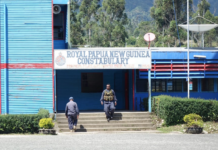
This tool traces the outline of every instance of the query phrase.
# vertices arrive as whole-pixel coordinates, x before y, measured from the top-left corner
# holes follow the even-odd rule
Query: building
[[[81,110],[101,110],[103,109],[99,101],[102,91],[107,83],[110,83],[118,98],[118,104],[117,109],[124,110],[144,110],[141,104],[142,100],[148,97],[148,70],[116,69],[54,69],[54,51],[59,50],[66,50],[69,46],[69,36],[70,31],[69,24],[69,9],[68,0],[45,0],[41,1],[35,0],[1,0],[0,5],[0,18],[1,24],[0,28],[1,34],[0,50],[1,56],[1,70],[0,74],[1,80],[0,93],[0,114],[28,114],[37,113],[40,108],[48,109],[51,113],[56,111],[61,113],[64,109],[69,97],[73,95]],[[187,50],[184,48],[151,48],[152,62],[151,76],[152,80],[152,95],[158,95],[162,94],[183,97],[187,97]],[[214,48],[205,48],[203,49],[191,49],[190,54],[190,76],[192,83],[191,97],[210,99],[217,99],[218,95],[218,49]],[[62,8],[60,13],[54,15],[53,8],[54,5],[58,5]],[[204,57],[198,57],[199,55]]]

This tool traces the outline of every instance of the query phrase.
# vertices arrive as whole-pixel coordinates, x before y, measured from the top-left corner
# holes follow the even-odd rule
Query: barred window
[[[192,90],[189,91],[197,92],[198,90],[198,79],[194,79],[190,80],[192,81]],[[183,90],[186,91],[187,91],[187,82],[184,78],[183,83]]]
[[[202,79],[201,80],[201,90],[204,91],[214,91],[214,79],[206,78]]]
[[[166,80],[162,79],[164,80],[152,80],[152,92],[165,92],[166,90]]]
[[[167,84],[167,88],[169,92],[182,92],[182,79],[174,79],[172,80],[168,80]]]

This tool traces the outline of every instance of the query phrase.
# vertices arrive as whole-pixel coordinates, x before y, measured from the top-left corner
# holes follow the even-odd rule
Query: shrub
[[[40,110],[38,114],[28,115],[24,114],[18,115],[0,115],[0,134],[3,133],[37,133],[39,129],[39,125],[38,124],[41,118],[42,120],[43,116],[49,117],[49,114],[46,113],[48,112],[42,109],[43,110]]]
[[[203,127],[203,122],[202,117],[196,114],[188,114],[190,115],[185,115],[184,120],[184,122],[186,122],[188,127]]]
[[[39,115],[43,118],[49,118],[49,111],[45,109],[40,109],[38,113],[38,115]]]
[[[183,117],[186,115],[193,113],[198,114],[202,117],[203,121],[214,121],[218,119],[218,101],[212,100],[197,99],[191,98],[190,99],[177,97],[173,97],[169,96],[161,95],[162,96],[152,97],[152,108],[153,112],[155,112],[157,116],[165,121],[166,125],[176,124],[180,123],[184,123]]]
[[[54,127],[54,123],[53,123],[51,118],[44,118],[40,120],[39,124],[40,128],[47,129],[52,129]]]

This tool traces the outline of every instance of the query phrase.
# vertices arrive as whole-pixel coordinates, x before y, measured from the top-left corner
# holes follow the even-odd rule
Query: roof
[[[146,47],[92,47],[88,48],[73,48],[70,50],[88,50],[86,49],[90,50],[94,49],[95,50],[108,50],[112,49],[123,50],[140,50],[149,49]],[[187,51],[187,48],[183,47],[150,47],[151,51],[175,51],[173,52],[179,51],[177,52],[182,51]],[[217,48],[211,47],[212,48],[208,47],[203,48],[205,49],[199,48],[190,48],[189,51],[200,51],[204,52],[205,51],[209,52],[213,51],[214,52],[218,52],[218,46]],[[62,50],[60,49],[54,49],[57,50]],[[68,49],[63,49],[66,50]]]
[[[53,4],[68,4],[69,0],[53,0]]]

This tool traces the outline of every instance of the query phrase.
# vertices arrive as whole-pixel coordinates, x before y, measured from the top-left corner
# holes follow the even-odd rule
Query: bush
[[[212,100],[197,99],[191,98],[190,99],[177,97],[173,97],[169,96],[161,95],[162,96],[152,97],[152,108],[153,112],[155,112],[157,116],[165,121],[166,125],[178,124],[179,123],[184,123],[183,117],[186,115],[193,113],[198,114],[202,117],[203,121],[214,121],[218,119],[218,101]]]
[[[54,123],[53,123],[51,118],[44,118],[40,120],[39,124],[40,128],[47,129],[52,129],[54,127]]]
[[[28,115],[24,114],[20,115],[0,115],[0,134],[3,133],[38,133],[39,127],[39,122],[44,116],[49,117],[49,114],[43,109],[41,109],[38,114]]]
[[[203,127],[203,122],[202,117],[196,114],[188,114],[190,115],[185,115],[184,120],[184,122],[186,122],[188,127]]]
[[[144,98],[143,101],[143,106],[146,112],[147,110],[148,112],[148,98]]]
[[[49,118],[49,111],[45,109],[40,109],[38,113],[38,115],[39,115],[43,118]]]

